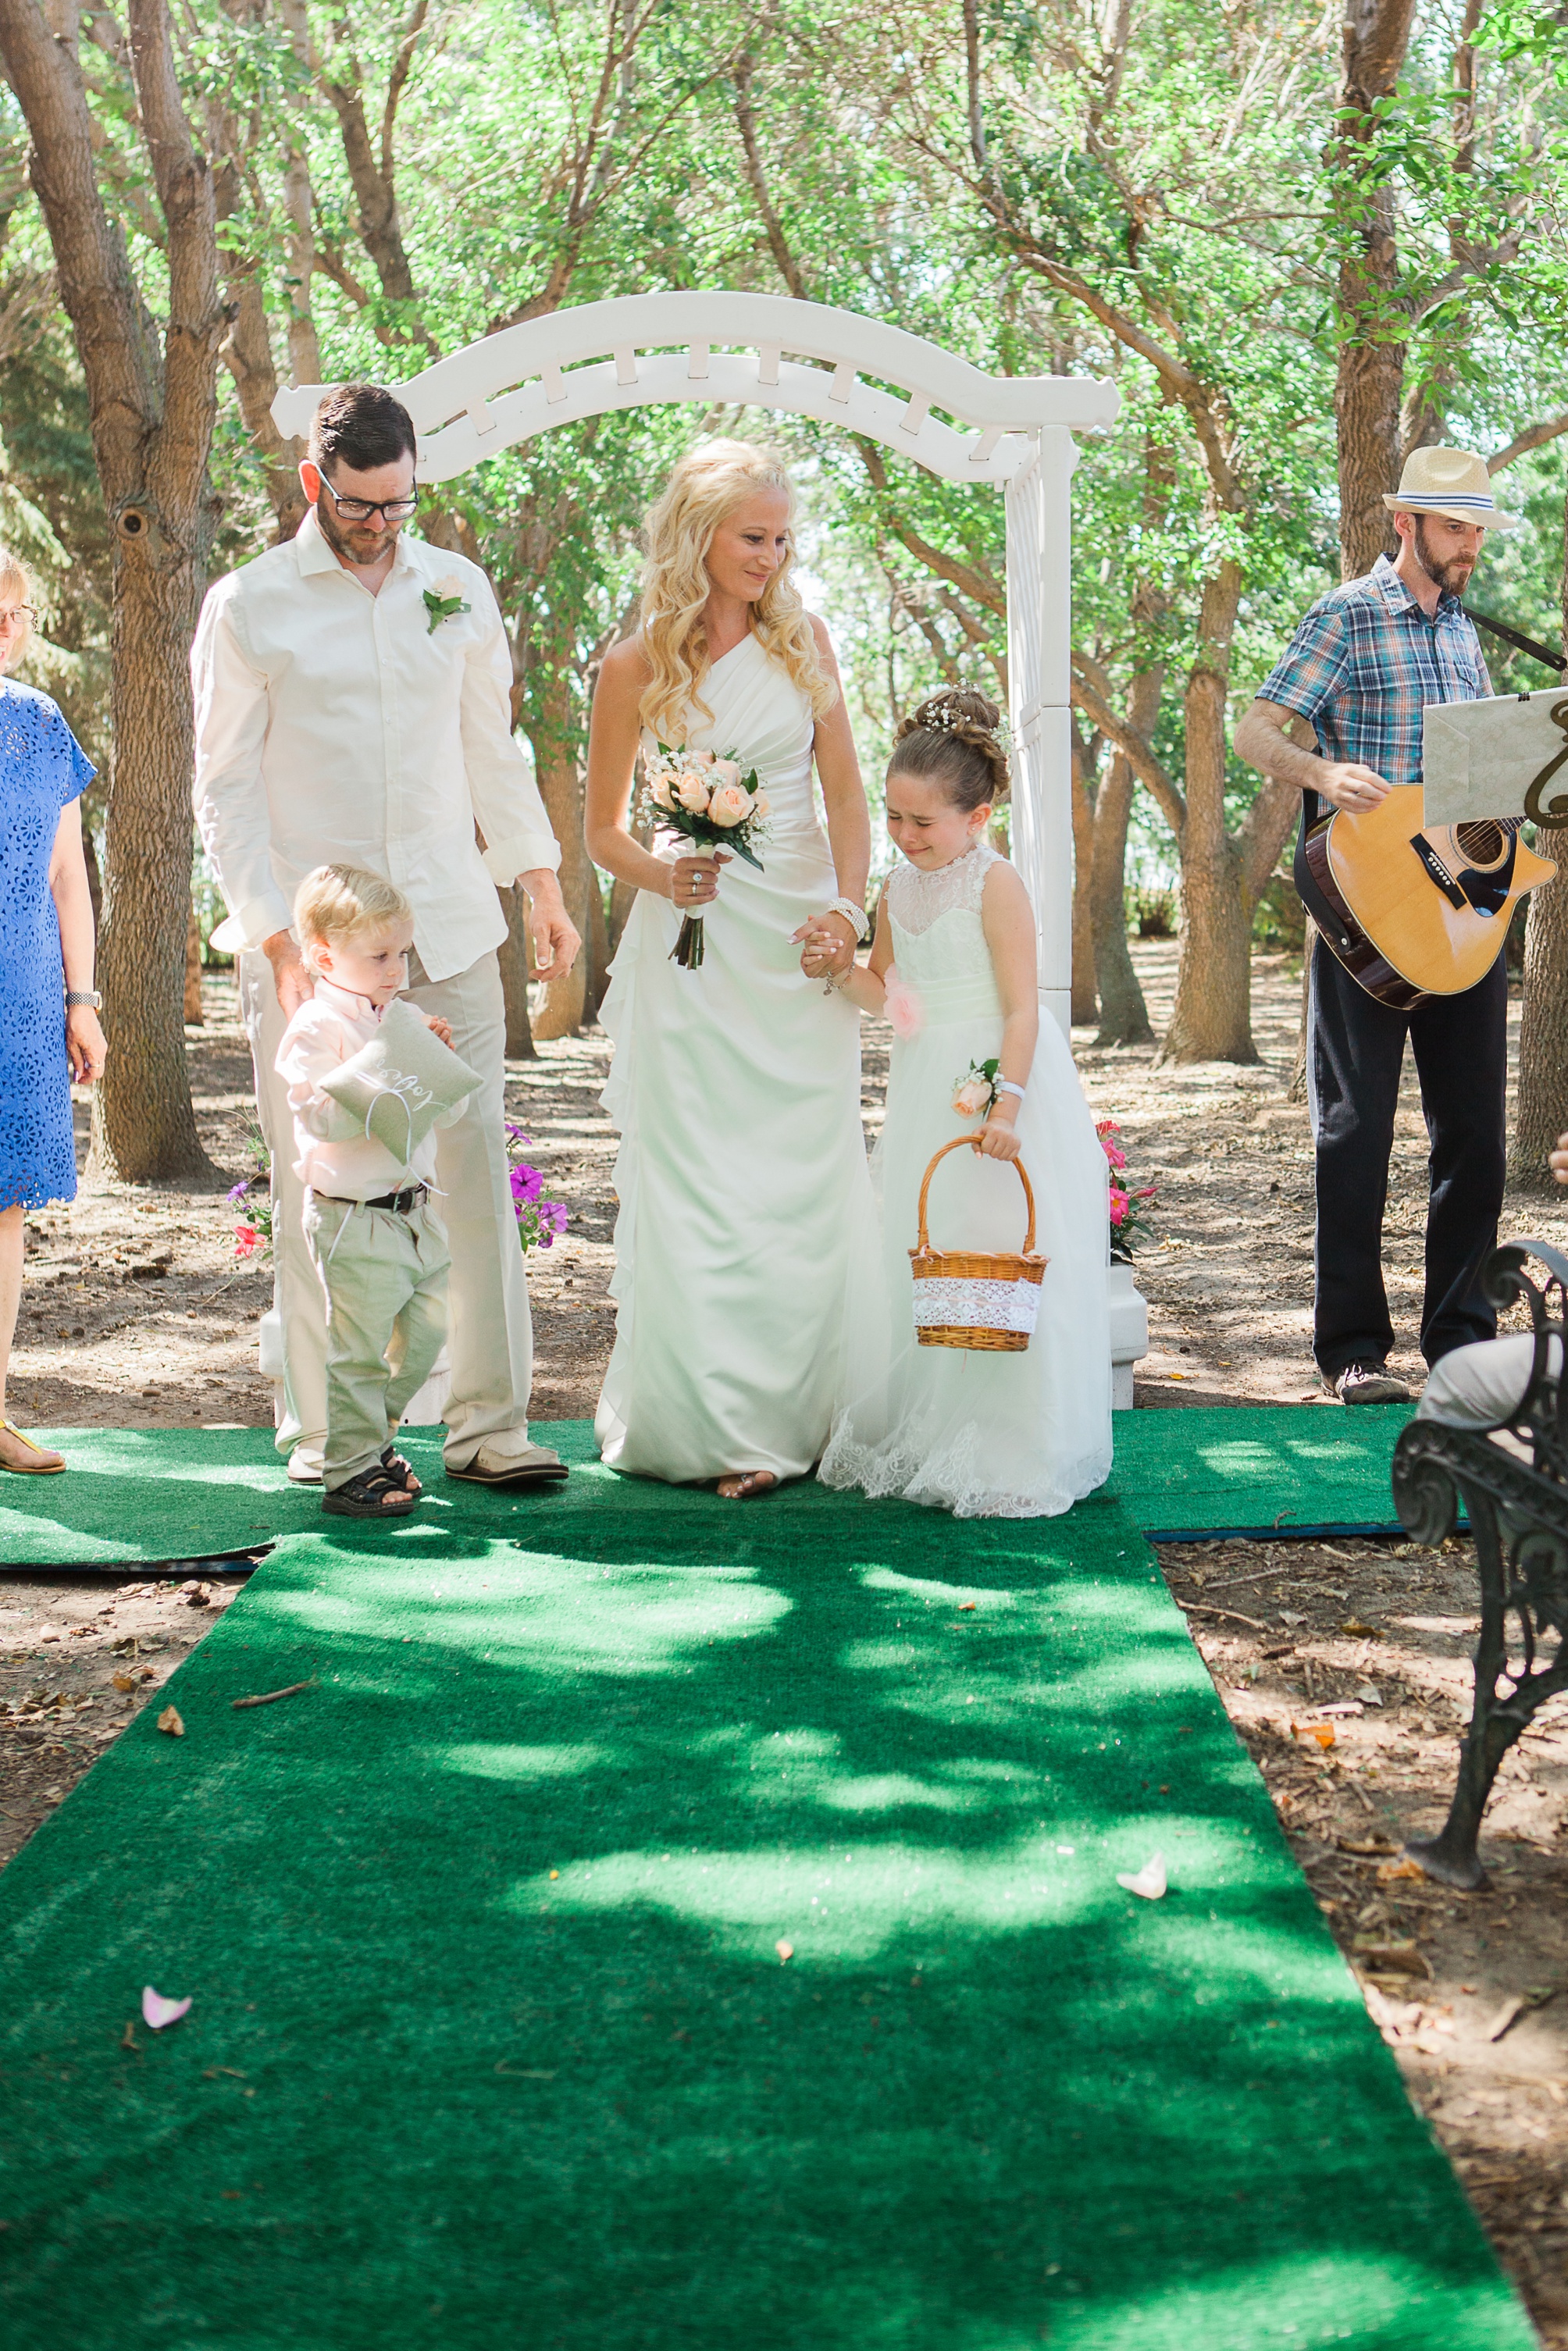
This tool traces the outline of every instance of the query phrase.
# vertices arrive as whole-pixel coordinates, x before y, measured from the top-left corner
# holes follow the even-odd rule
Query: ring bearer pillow
[[[386,1006],[376,1037],[319,1083],[343,1112],[340,1134],[331,1139],[373,1138],[406,1165],[416,1144],[482,1083],[480,1075],[441,1040],[414,1008],[400,998]]]

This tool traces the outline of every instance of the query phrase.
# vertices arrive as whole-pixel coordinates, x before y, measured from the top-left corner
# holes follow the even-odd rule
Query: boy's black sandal
[[[329,1514],[391,1520],[407,1516],[416,1506],[420,1497],[413,1494],[379,1462],[323,1495],[322,1510]]]
[[[423,1486],[407,1459],[396,1451],[392,1443],[389,1443],[380,1457],[381,1462],[394,1481],[402,1485],[406,1491],[417,1497],[423,1490]]]

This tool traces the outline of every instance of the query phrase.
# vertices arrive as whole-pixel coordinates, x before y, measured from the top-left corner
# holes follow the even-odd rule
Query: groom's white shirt
[[[352,864],[392,879],[412,902],[419,957],[433,982],[466,969],[507,935],[496,887],[533,868],[559,869],[559,854],[528,760],[510,732],[511,662],[498,609],[486,574],[464,558],[400,534],[391,574],[375,596],[341,566],[322,536],[312,508],[294,540],[270,549],[214,585],[205,598],[191,653],[195,718],[194,807],[198,829],[231,914],[216,943],[249,948],[291,925],[293,895],[307,872],[326,861]],[[455,581],[470,611],[432,625],[423,593]],[[487,844],[482,857],[473,834],[476,818]]]

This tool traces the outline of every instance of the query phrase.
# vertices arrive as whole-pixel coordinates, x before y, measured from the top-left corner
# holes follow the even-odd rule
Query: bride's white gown
[[[883,1216],[882,1249],[852,1266],[838,1410],[821,1474],[824,1483],[949,1508],[958,1516],[1055,1516],[1103,1482],[1112,1466],[1111,1374],[1105,1270],[1108,1256],[1107,1167],[1065,1039],[1046,1017],[1016,1127],[1037,1200],[1037,1249],[1047,1257],[1036,1331],[1025,1352],[972,1352],[917,1345],[908,1251],[915,1245],[919,1186],[934,1153],[952,1137],[977,1131],[951,1107],[956,1082],[1000,1049],[1003,1014],[980,914],[986,872],[999,861],[982,844],[931,874],[901,862],[886,886],[896,975],[924,1016],[916,1035],[894,1040],[885,1125],[872,1166]],[[1021,1248],[1026,1216],[1022,1188],[1012,1165],[956,1152],[943,1160],[933,1179],[929,1217],[933,1246],[1007,1251]]]
[[[760,873],[738,858],[723,867],[716,902],[707,910],[704,965],[685,972],[669,959],[682,919],[667,899],[640,892],[618,950],[601,1017],[616,1051],[602,1101],[622,1138],[615,1166],[617,1338],[595,1418],[603,1460],[620,1469],[681,1482],[766,1468],[782,1479],[807,1474],[827,1443],[848,1264],[875,1229],[860,1114],[859,1018],[840,995],[804,977],[790,933],[832,903],[838,882],[812,790],[813,716],[808,700],[751,635],[710,667],[700,686],[713,719],[691,723],[685,742],[755,766],[771,800]]]

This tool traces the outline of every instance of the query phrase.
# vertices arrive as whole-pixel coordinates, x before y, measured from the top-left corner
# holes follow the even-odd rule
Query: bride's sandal
[[[6,1419],[0,1421],[0,1437],[12,1437],[36,1459],[15,1459],[8,1458],[4,1446],[0,1444],[0,1470],[26,1475],[47,1475],[62,1473],[68,1467],[63,1458],[37,1445],[35,1440]]]
[[[756,1499],[775,1489],[779,1482],[776,1474],[766,1470],[754,1470],[719,1480],[717,1491],[721,1498],[730,1499]]]

